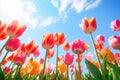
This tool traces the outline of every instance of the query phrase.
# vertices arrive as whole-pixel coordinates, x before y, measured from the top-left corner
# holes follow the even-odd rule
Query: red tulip
[[[115,20],[111,22],[111,29],[113,29],[115,31],[120,31],[120,20]]]
[[[74,55],[69,54],[71,53],[67,53],[63,56],[63,60],[65,64],[69,65],[73,62],[74,56]]]
[[[7,38],[7,34],[6,30],[7,28],[7,24],[1,25],[0,23],[0,40],[3,40]]]
[[[97,27],[96,20],[93,16],[91,19],[92,20],[89,20],[86,18],[83,19],[81,24],[79,25],[83,31],[87,34],[91,34],[90,33],[95,31]]]
[[[27,53],[34,53],[34,51],[36,51],[38,47],[39,46],[35,44],[34,40],[33,40],[28,44],[26,45],[26,49]]]
[[[7,43],[5,47],[6,49],[6,50],[10,51],[14,51],[18,49],[20,45],[20,40],[16,38],[11,38]]]
[[[74,42],[73,40],[72,46],[72,50],[74,53],[79,54],[83,53],[85,50],[85,42],[82,40],[75,40]]]
[[[64,44],[63,42],[63,49],[67,51],[68,50],[70,49],[70,43],[69,42],[65,42]]]
[[[11,68],[6,66],[3,70],[5,74],[6,73],[9,73],[11,70]]]
[[[42,47],[45,49],[49,49],[53,48],[53,47],[55,43],[55,38],[52,33],[48,33],[50,34],[45,34],[43,37],[42,43]]]
[[[9,24],[7,29],[7,33],[10,37],[14,37],[15,38],[21,36],[26,29],[26,25],[22,24],[20,24],[20,22],[16,20],[13,21]]]
[[[119,49],[120,51],[120,36],[111,36],[108,40],[110,46],[114,49]]]
[[[64,34],[65,33],[58,33],[58,31],[55,35],[56,39],[56,45],[58,45],[58,46],[63,44],[66,38]]]
[[[48,57],[46,58],[52,58],[54,54],[54,50],[50,50],[50,48],[47,52],[46,56]]]

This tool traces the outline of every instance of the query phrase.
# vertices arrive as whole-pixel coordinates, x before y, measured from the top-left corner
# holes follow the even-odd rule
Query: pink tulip
[[[22,53],[18,53],[14,56],[13,61],[14,63],[19,64],[23,64],[25,59],[25,54],[21,52]]]
[[[11,70],[11,68],[6,66],[3,70],[5,74],[6,73],[9,73]]]
[[[120,31],[120,20],[115,20],[111,22],[111,29],[113,29],[115,31]]]
[[[33,54],[36,58],[37,57],[40,55],[40,51],[38,50],[37,50],[33,52]]]
[[[93,54],[90,52],[86,54],[85,53],[83,57],[90,61],[92,60]]]
[[[18,49],[20,45],[20,40],[16,38],[11,38],[7,43],[5,47],[6,49],[6,50],[10,51],[14,51]]]
[[[44,64],[44,59],[42,57],[40,60],[40,64]]]
[[[120,53],[115,53],[114,55],[116,59],[120,61]]]
[[[108,40],[110,46],[114,49],[119,49],[120,51],[120,36],[111,36]]]
[[[97,27],[96,20],[93,16],[89,21],[88,18],[85,18],[83,19],[81,24],[79,25],[83,31],[87,34],[91,34],[90,33],[95,31]]]
[[[102,35],[98,35],[96,38],[96,42],[103,43],[105,42],[105,37]]]
[[[55,65],[50,63],[48,63],[46,64],[45,73],[51,73],[55,67]]]
[[[72,51],[77,54],[80,54],[84,52],[85,50],[85,42],[82,40],[74,40],[72,44]]]
[[[69,65],[73,62],[74,56],[75,55],[70,55],[70,53],[66,53],[63,57],[63,60],[65,64]]]

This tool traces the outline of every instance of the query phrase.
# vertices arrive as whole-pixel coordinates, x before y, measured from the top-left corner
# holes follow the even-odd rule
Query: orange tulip
[[[46,54],[47,58],[52,58],[54,54],[54,50],[50,50],[50,48],[47,52],[47,56]]]
[[[70,49],[70,43],[69,42],[65,42],[64,44],[63,42],[63,49],[67,51],[68,50]]]
[[[63,44],[66,38],[64,34],[65,33],[58,33],[58,31],[55,35],[56,39],[56,45],[58,46]]]
[[[31,75],[39,75],[41,71],[41,67],[40,62],[36,61],[32,59],[31,58],[26,66],[26,72]]]
[[[7,34],[6,30],[7,28],[7,24],[1,25],[1,21],[0,23],[0,40],[3,40],[7,38]]]
[[[32,53],[37,50],[38,46],[38,45],[35,44],[34,40],[33,40],[28,44],[26,45],[26,49],[27,53]]]
[[[79,25],[83,31],[87,34],[91,34],[90,33],[95,31],[97,27],[96,20],[93,16],[90,21],[89,19],[88,21],[88,18],[85,18],[83,19],[81,24]]]
[[[103,49],[101,53],[102,57],[104,57],[107,53],[107,61],[110,62],[114,62],[115,60],[115,58],[113,54],[110,50],[109,47],[107,47]]]
[[[9,24],[7,29],[7,33],[10,37],[14,37],[15,38],[21,36],[26,29],[26,25],[22,24],[19,24],[21,23],[17,20],[15,20],[13,21]]]
[[[63,73],[67,71],[67,67],[65,63],[64,62],[60,62],[58,65],[58,69],[60,73]]]
[[[42,47],[45,49],[49,49],[53,48],[53,47],[55,43],[55,38],[52,33],[48,33],[50,34],[45,34],[43,37],[42,43]]]

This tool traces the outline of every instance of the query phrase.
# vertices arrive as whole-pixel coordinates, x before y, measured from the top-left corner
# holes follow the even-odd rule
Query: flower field
[[[4,41],[6,42],[1,45],[0,46],[0,59],[1,57],[0,66],[0,80],[120,80],[120,35],[114,35],[109,37],[108,40],[109,45],[108,46],[104,46],[104,45],[107,40],[105,40],[105,36],[103,35],[99,35],[95,38],[94,38],[92,33],[96,31],[97,27],[96,17],[92,17],[91,19],[85,18],[84,17],[78,27],[80,27],[85,34],[90,36],[91,44],[94,46],[89,46],[85,41],[85,40],[80,39],[76,39],[72,41],[72,43],[67,41],[66,39],[67,39],[66,35],[63,33],[55,32],[57,33],[48,33],[43,35],[42,42],[41,44],[36,44],[36,43],[33,39],[31,42],[27,43],[23,43],[19,38],[20,36],[24,35],[25,32],[27,27],[26,25],[21,23],[17,20],[10,21],[12,22],[10,23],[4,24],[0,18],[0,41]],[[111,21],[110,26],[112,30],[118,33],[120,33],[120,20],[113,20],[115,21]],[[92,59],[92,54],[85,54],[83,53],[91,48],[95,49],[94,50],[95,56],[97,60]],[[40,53],[39,46],[43,46],[41,47],[46,51],[45,56],[44,58],[36,59],[37,57],[41,56]],[[85,59],[86,68],[89,72],[85,74],[83,74],[83,70],[81,62],[82,62],[82,59]],[[66,53],[62,56],[58,56],[60,51],[58,50],[61,45],[63,49]],[[56,58],[54,59],[56,63],[54,64],[49,62],[50,59],[53,58],[54,54],[56,54]],[[118,53],[113,53],[110,49],[110,47],[118,51]],[[56,51],[53,50],[54,47],[57,46]],[[30,55],[33,55],[33,57],[29,59]],[[69,53],[71,49],[73,53]],[[2,58],[1,55],[5,55]],[[28,58],[29,60],[26,59]]]

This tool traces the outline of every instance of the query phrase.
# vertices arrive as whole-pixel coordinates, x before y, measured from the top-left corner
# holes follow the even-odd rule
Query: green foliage
[[[103,80],[103,78],[100,72],[100,71],[96,66],[86,59],[85,58],[85,62],[87,66],[88,70],[89,70],[96,80]]]
[[[2,69],[0,65],[0,80],[4,80],[4,71],[3,73]]]

